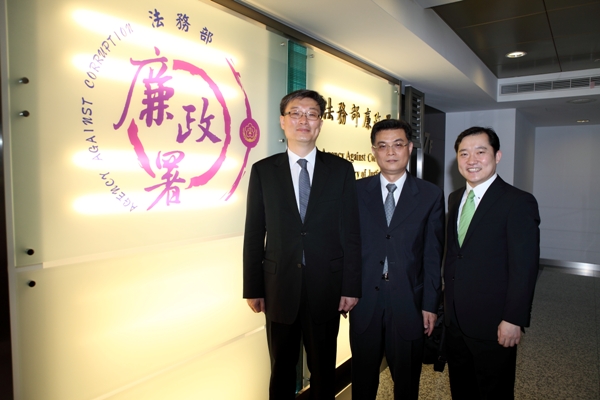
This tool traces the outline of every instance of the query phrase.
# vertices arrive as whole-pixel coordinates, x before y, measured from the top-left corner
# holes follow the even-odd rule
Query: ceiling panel
[[[557,9],[562,8],[576,7],[588,4],[600,3],[600,0],[544,0],[547,10],[549,11]]]
[[[466,0],[459,2],[432,8],[475,53],[498,78],[504,78],[554,72],[573,71],[584,69],[600,68],[600,0]],[[516,60],[504,58],[506,53],[517,50],[528,52],[524,58]]]
[[[544,3],[543,0],[507,0],[503,1],[487,0],[465,0],[458,2],[436,7],[433,9],[447,24],[455,29],[512,18],[539,13],[545,13]]]
[[[491,48],[503,45],[512,45],[517,46],[518,43],[552,40],[552,34],[545,14],[537,14],[533,15],[505,20],[497,22],[473,26],[466,28],[461,28],[455,31],[467,45],[473,49],[480,49]],[[519,50],[515,47],[512,51]]]
[[[600,37],[597,35],[580,35],[576,41],[571,38],[558,38],[555,40],[557,50],[560,55],[560,63],[563,71],[572,71],[597,68],[600,68]]]
[[[596,33],[600,35],[600,3],[595,3],[582,6],[563,9],[548,12],[548,18],[552,27],[554,37],[581,35]]]

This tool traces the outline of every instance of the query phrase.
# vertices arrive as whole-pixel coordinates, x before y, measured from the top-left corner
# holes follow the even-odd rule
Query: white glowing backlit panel
[[[242,273],[241,266],[242,236],[142,254],[32,271],[18,272],[17,277],[17,294],[19,318],[19,367],[21,399],[97,399],[122,393],[114,398],[171,399],[195,398],[175,396],[181,388],[169,376],[196,376],[197,381],[188,390],[198,393],[210,393],[232,376],[221,371],[225,367],[232,371],[243,363],[254,367],[237,376],[238,383],[245,382],[250,386],[231,388],[221,387],[222,390],[248,390],[254,397],[226,397],[231,398],[264,399],[258,394],[266,389],[269,371],[264,314],[253,314],[242,297]],[[139,397],[124,394],[145,390],[148,386],[158,393]],[[225,349],[236,349],[238,360],[232,360]],[[157,395],[170,390],[175,397]],[[27,286],[30,281],[36,282],[35,288]],[[255,338],[247,341],[248,334]]]
[[[200,1],[160,1],[155,2],[7,0],[8,23],[10,139],[15,227],[15,264],[19,266],[57,261],[128,248],[241,233],[245,211],[245,196],[250,165],[273,152],[266,143],[269,130],[280,136],[278,124],[278,101],[285,93],[286,47],[279,44],[285,40],[263,28]],[[28,77],[29,84],[16,83],[20,77]],[[29,117],[18,116],[23,109],[29,111]]]

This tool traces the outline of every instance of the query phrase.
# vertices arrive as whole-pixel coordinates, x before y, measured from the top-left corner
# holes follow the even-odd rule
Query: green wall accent
[[[287,91],[289,93],[301,89],[306,89],[306,80],[307,48],[292,41],[288,41],[288,68]]]

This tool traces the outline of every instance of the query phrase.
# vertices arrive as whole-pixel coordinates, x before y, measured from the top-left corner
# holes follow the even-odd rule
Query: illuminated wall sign
[[[335,122],[339,125],[349,125],[355,128],[361,127],[370,133],[373,125],[381,120],[381,114],[377,111],[371,117],[372,111],[368,106],[362,115],[362,123],[360,122],[361,118],[360,106],[353,103],[349,115],[346,111],[346,106],[345,102],[339,102],[337,111],[333,110],[331,97],[326,97],[327,105],[323,117],[325,122],[330,121]],[[347,150],[343,152],[328,151],[324,148],[323,150],[355,163],[355,171],[356,179],[364,178],[379,173],[379,169],[376,164],[376,160],[373,154],[369,152],[365,152],[351,151]],[[386,119],[391,118],[391,114],[385,114]],[[387,107],[393,107],[393,105],[387,105]],[[351,122],[347,124],[349,117]],[[353,148],[352,143],[349,143]]]
[[[365,72],[326,53],[313,49],[307,60],[307,87],[317,90],[323,95],[327,103],[323,118],[324,122],[317,144],[320,149],[345,159],[353,163],[357,180],[379,173],[379,168],[371,151],[370,134],[373,125],[380,120],[388,118],[398,118],[399,100],[399,86]]]
[[[260,130],[258,123],[252,117],[251,103],[244,89],[240,73],[236,69],[233,58],[226,54],[212,53],[210,61],[185,58],[173,50],[173,44],[148,38],[135,54],[128,53],[119,43],[144,34],[144,29],[133,27],[130,22],[109,33],[94,55],[83,80],[81,106],[83,131],[88,147],[89,157],[96,169],[96,179],[107,188],[106,201],[118,200],[129,212],[173,207],[192,200],[186,194],[210,183],[227,161],[232,140],[239,140],[246,149],[242,162],[232,168],[237,169],[227,190],[221,194],[220,199],[227,201],[237,189],[247,165],[249,153],[259,142]],[[202,46],[213,46],[218,43],[218,37],[204,25],[198,32],[191,28],[195,23],[187,13],[166,16],[156,9],[151,9],[147,28],[158,32],[168,24],[174,25],[183,37]],[[118,91],[107,92],[108,88],[102,85],[104,66],[117,56],[128,61],[127,65],[122,65],[118,71],[118,78],[130,83],[120,86]],[[119,114],[107,113],[113,122],[111,126],[95,124],[94,116],[107,111],[95,108],[96,97],[110,97],[118,106]],[[227,100],[235,101],[235,97],[225,95],[227,90],[241,92],[245,106],[245,118],[235,126]],[[136,161],[138,166],[136,180],[125,183],[120,176],[120,166],[128,161]],[[113,147],[119,137],[126,137],[129,144],[122,152],[110,154],[102,151],[106,147]],[[233,79],[237,87],[224,80],[224,74]]]
[[[346,106],[345,102],[339,102],[337,106],[337,112],[333,109],[331,97],[328,97],[326,109],[323,115],[323,120],[336,120],[338,124],[346,126],[348,114],[354,126],[358,128],[359,121],[361,117],[360,106],[353,103],[349,115],[346,111]],[[381,120],[381,114],[377,111],[371,117],[372,111],[367,107],[363,114],[363,121],[361,127],[371,131],[373,125]],[[387,119],[391,118],[391,114],[386,114]]]
[[[283,147],[279,142],[265,140],[266,131],[281,136],[277,113],[279,101],[286,91],[286,50],[279,35],[201,1],[160,0],[155,3],[81,0],[9,0],[7,29],[9,82],[27,76],[29,84],[2,85],[9,90],[10,146],[13,189],[17,265],[47,264],[57,265],[84,257],[91,259],[126,250],[226,237],[242,234],[249,165]],[[20,117],[16,111],[29,110],[30,117]],[[26,255],[26,249],[34,249],[34,255]],[[32,204],[32,198],[44,201]]]

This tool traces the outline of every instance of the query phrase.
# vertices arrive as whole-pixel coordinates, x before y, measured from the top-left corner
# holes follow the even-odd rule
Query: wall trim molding
[[[576,269],[594,271],[600,271],[600,265],[588,263],[558,260],[544,259],[540,258],[540,265]]]

